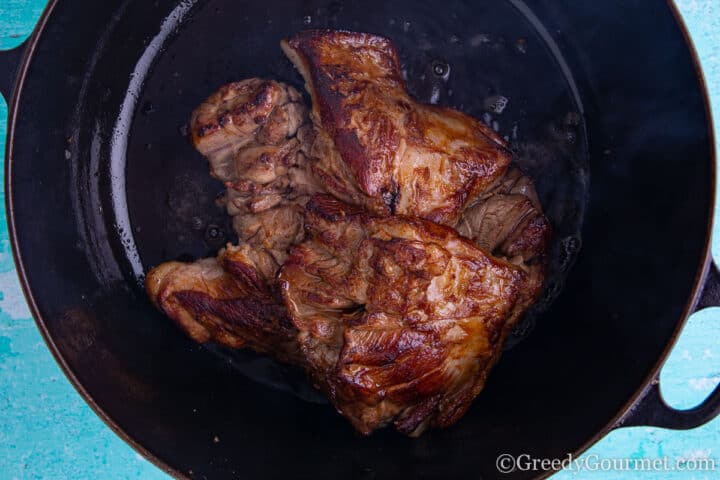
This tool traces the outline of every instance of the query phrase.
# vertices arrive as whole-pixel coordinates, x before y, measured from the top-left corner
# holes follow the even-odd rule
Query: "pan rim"
[[[694,313],[713,261],[711,249],[712,235],[716,205],[717,169],[717,149],[712,111],[705,75],[695,46],[687,26],[674,0],[665,0],[667,5],[684,39],[693,64],[703,99],[708,127],[708,141],[710,145],[710,174],[709,178],[711,197],[708,214],[706,236],[700,263],[697,268],[695,277],[690,295],[670,338],[659,357],[637,389],[623,405],[618,412],[604,428],[584,443],[572,455],[579,456],[613,430],[624,427],[619,424],[631,409],[642,401],[646,391],[659,375],[662,369],[684,328],[690,316]],[[553,472],[545,472],[539,478],[548,478]]]
[[[693,283],[690,296],[670,337],[659,357],[635,391],[620,408],[613,418],[596,433],[582,444],[573,452],[569,452],[575,458],[580,456],[612,431],[624,427],[619,424],[632,408],[641,402],[646,391],[659,376],[660,372],[683,330],[690,316],[694,311],[697,304],[713,261],[711,249],[712,233],[716,206],[717,160],[716,143],[712,110],[705,77],[696,48],[685,22],[677,6],[673,0],[665,0],[667,5],[684,39],[696,73],[703,99],[708,127],[708,141],[710,145],[710,168],[709,185],[712,198],[709,206],[706,235],[703,250]],[[552,470],[546,470],[536,477],[539,480],[548,478],[556,472]]]
[[[46,325],[33,293],[26,273],[15,224],[14,205],[12,190],[12,176],[13,148],[19,102],[22,96],[25,80],[38,43],[53,12],[60,0],[49,0],[27,42],[19,67],[8,109],[7,134],[4,171],[5,207],[7,216],[8,230],[14,263],[23,294],[38,329],[55,361],[77,392],[99,418],[122,440],[155,466],[175,479],[190,480],[188,476],[166,463],[134,439],[100,406],[82,384],[59,350]]]
[[[16,228],[12,190],[13,147],[19,106],[29,68],[34,58],[36,48],[54,10],[61,0],[50,0],[27,42],[19,67],[8,109],[7,139],[5,151],[5,207],[7,215],[8,230],[14,263],[22,290],[34,320],[50,352],[72,385],[97,416],[120,438],[155,466],[174,478],[190,480],[187,475],[171,466],[136,441],[99,405],[81,383],[60,352],[49,332],[40,311],[26,274]],[[705,107],[710,148],[710,190],[713,196],[709,206],[706,236],[700,263],[697,268],[690,295],[670,338],[653,366],[634,392],[610,421],[572,452],[573,457],[578,457],[614,429],[621,428],[618,424],[628,411],[642,399],[642,395],[658,375],[685,326],[697,303],[712,261],[710,248],[715,209],[715,196],[717,177],[717,156],[713,117],[706,81],[694,43],[677,6],[673,0],[665,1],[684,39],[696,73]],[[545,479],[556,472],[549,470],[539,473],[536,479]]]

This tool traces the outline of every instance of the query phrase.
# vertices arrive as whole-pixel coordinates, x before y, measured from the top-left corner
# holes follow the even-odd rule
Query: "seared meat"
[[[259,270],[252,258],[254,252],[249,246],[239,247],[229,247],[221,252],[217,258],[204,259],[193,263],[167,262],[149,272],[145,282],[146,291],[154,304],[194,340],[201,343],[212,340],[232,348],[247,347],[257,351],[270,354],[282,361],[298,363],[301,359],[296,340],[297,331],[288,318],[287,313],[278,296],[278,292],[259,274]]]
[[[293,323],[300,332],[298,339],[311,378],[329,397],[338,410],[361,432],[368,433],[391,422],[403,433],[418,435],[429,427],[450,425],[460,418],[483,387],[488,373],[497,360],[504,340],[517,318],[516,306],[526,274],[523,270],[507,262],[493,258],[451,229],[425,220],[403,216],[377,217],[325,195],[317,195],[308,203],[305,224],[309,239],[294,248],[279,275],[282,292]]]
[[[455,110],[419,103],[407,94],[396,50],[389,40],[373,35],[340,31],[307,31],[281,45],[302,74],[314,105],[309,114],[296,90],[279,82],[251,79],[224,86],[193,112],[191,125],[193,145],[209,160],[212,174],[227,185],[224,201],[241,243],[221,251],[217,259],[204,259],[191,264],[168,262],[149,272],[145,287],[154,304],[198,342],[215,341],[233,348],[250,348],[305,368],[316,387],[326,393],[339,412],[364,434],[389,424],[414,437],[429,428],[449,426],[462,417],[481,390],[511,329],[541,292],[550,230],[532,181],[510,165],[511,155],[505,143],[486,125]]]
[[[345,201],[356,204],[382,215],[400,214],[425,218],[453,227],[469,201],[492,186],[505,172],[512,158],[505,143],[496,133],[481,122],[452,109],[422,104],[408,95],[403,79],[396,49],[390,40],[374,35],[341,31],[313,31],[303,32],[282,44],[284,51],[302,74],[313,101],[312,118],[317,134],[310,154],[318,160],[312,164],[316,175],[321,178],[328,192]]]
[[[477,198],[464,212],[456,227],[459,233],[474,240],[483,248],[495,254],[511,258],[520,256],[525,263],[544,255],[549,239],[550,228],[547,219],[543,216],[542,209],[532,180],[516,168],[512,168],[494,187]]]
[[[254,259],[254,262],[263,278],[270,283],[273,283],[278,269],[285,261],[289,247],[302,241],[304,237],[303,224],[303,206],[290,204],[285,206],[268,210],[254,214],[237,215],[233,221],[233,225],[240,239],[246,240],[239,245],[247,247]]]
[[[256,78],[252,78],[223,86],[206,100],[192,113],[191,122],[192,141],[197,150],[209,159],[213,176],[225,182],[247,176],[245,169],[248,163],[252,164],[260,154],[254,156],[244,155],[249,161],[237,160],[237,155],[241,150],[262,145],[270,146],[262,152],[274,159],[276,153],[281,150],[293,151],[296,143],[293,139],[301,125],[305,122],[306,110],[302,103],[300,94],[293,88],[278,82]],[[249,179],[258,180],[257,176],[250,174]],[[260,183],[267,183],[273,178],[267,178]]]
[[[295,336],[297,332],[289,321],[276,287],[276,273],[286,258],[289,247],[304,239],[302,220],[305,204],[316,187],[306,170],[306,160],[302,150],[303,128],[307,139],[312,137],[307,111],[297,90],[281,83],[254,78],[221,87],[193,112],[191,122],[193,144],[208,158],[213,176],[224,182],[227,188],[225,203],[240,241],[239,246],[222,250],[217,259],[205,259],[189,264],[174,262],[164,263],[150,272],[146,281],[146,288],[152,301],[198,343],[213,340],[234,348],[248,347],[261,352],[269,353],[284,361],[300,361]]]
[[[194,111],[191,119],[192,139],[196,149],[209,159],[212,175],[224,182],[227,188],[225,202],[241,244],[247,243],[261,258],[257,263],[264,278],[273,278],[286,257],[287,247],[302,239],[302,208],[312,193],[319,189],[307,172],[307,160],[303,151],[303,138],[306,144],[312,137],[306,108],[299,93],[293,88],[278,82],[253,78],[223,86]]]
[[[532,180],[516,168],[511,168],[491,189],[481,195],[465,210],[456,227],[458,233],[473,240],[486,251],[519,265],[528,273],[522,288],[522,298],[519,306],[523,312],[541,295],[545,272],[545,255],[549,246],[552,229],[548,220],[544,215]]]

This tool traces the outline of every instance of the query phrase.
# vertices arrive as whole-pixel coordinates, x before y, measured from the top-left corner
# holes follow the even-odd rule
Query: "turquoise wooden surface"
[[[88,407],[73,388],[53,360],[31,318],[17,281],[10,250],[4,210],[0,214],[0,479],[164,479],[168,477],[122,442]],[[703,479],[720,478],[720,418],[702,427],[683,432],[641,427],[621,429],[613,432],[590,449],[583,458],[658,458],[664,456],[683,459],[715,458],[718,470],[714,472],[587,472],[564,471],[553,476],[553,480],[584,478],[620,479],[635,478],[660,479]],[[714,308],[696,314],[690,320],[661,374],[661,390],[668,403],[678,408],[688,408],[700,402],[720,380],[720,309]],[[702,62],[714,109],[715,124],[720,126],[720,0],[682,0],[677,3],[690,30]],[[16,47],[28,36],[47,0],[0,0],[0,50]],[[7,106],[0,97],[0,151],[4,151]],[[714,257],[720,260],[720,237],[717,226],[712,249]]]

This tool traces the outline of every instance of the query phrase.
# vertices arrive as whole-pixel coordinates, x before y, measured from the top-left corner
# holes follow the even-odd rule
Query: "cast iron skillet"
[[[48,7],[26,48],[0,54],[0,90],[9,95],[17,71],[10,111],[6,180],[8,217],[19,274],[38,325],[58,362],[81,394],[114,431],[162,469],[180,478],[280,478],[495,478],[495,459],[501,453],[551,459],[579,453],[614,428],[633,424],[689,429],[712,419],[720,408],[718,389],[699,407],[683,412],[669,408],[660,398],[657,372],[690,312],[718,303],[719,276],[708,255],[715,175],[712,132],[706,95],[695,57],[675,8],[642,1],[560,2],[553,0],[386,2],[186,0],[55,1]],[[512,141],[520,163],[534,176],[556,230],[551,279],[541,308],[522,327],[469,413],[454,427],[411,440],[386,430],[364,439],[326,405],[319,405],[295,373],[255,356],[193,344],[150,306],[141,289],[143,270],[164,260],[209,255],[231,237],[223,212],[212,205],[220,186],[208,177],[206,165],[183,138],[190,109],[222,83],[257,74],[301,85],[300,79],[277,47],[281,38],[308,27],[338,27],[384,34],[397,42],[412,92],[422,99],[456,106],[493,124]],[[525,478],[548,473],[516,471],[510,478]],[[511,100],[499,114],[498,95]]]

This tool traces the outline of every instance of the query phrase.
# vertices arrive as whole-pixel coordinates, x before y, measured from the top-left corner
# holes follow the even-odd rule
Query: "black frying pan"
[[[712,133],[705,92],[694,53],[674,7],[646,1],[562,2],[548,0],[388,2],[185,0],[79,2],[53,0],[25,49],[0,54],[0,91],[9,94],[17,73],[10,114],[6,180],[8,217],[21,281],[41,331],[71,381],[109,426],[153,462],[175,476],[197,478],[494,478],[499,453],[554,459],[582,451],[613,428],[632,424],[689,429],[710,420],[720,409],[718,389],[700,406],[684,413],[667,407],[659,396],[658,371],[689,312],[719,302],[719,276],[707,257],[715,177]],[[411,440],[387,430],[365,439],[311,393],[296,373],[253,355],[194,344],[151,307],[140,287],[145,269],[167,259],[207,256],[231,238],[224,213],[212,204],[222,186],[208,177],[206,164],[185,140],[187,116],[195,105],[222,83],[258,74],[301,86],[300,78],[277,47],[280,39],[308,27],[340,27],[387,35],[397,43],[412,92],[420,98],[454,106],[487,121],[511,140],[519,163],[534,177],[556,231],[551,276],[543,302],[515,333],[512,344],[469,413],[456,426]],[[509,478],[529,478],[542,472],[515,472]],[[497,106],[500,95],[510,100],[502,114]]]

